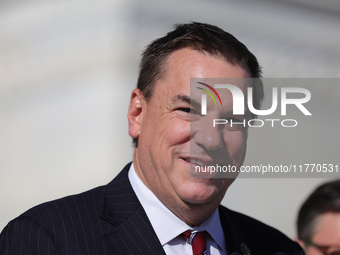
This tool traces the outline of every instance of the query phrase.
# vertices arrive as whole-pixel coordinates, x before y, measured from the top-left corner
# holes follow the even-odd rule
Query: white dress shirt
[[[207,231],[209,234],[206,241],[207,247],[207,255],[226,255],[226,248],[224,234],[220,221],[218,209],[215,210],[212,215],[203,222],[198,227],[192,227],[188,225],[174,214],[165,206],[162,203],[155,195],[152,191],[150,191],[140,179],[136,173],[133,164],[131,164],[128,175],[131,185],[146,213],[157,236],[167,255],[172,255],[185,254],[192,255],[192,249],[191,245],[187,243],[185,239],[178,237],[180,234],[188,230]]]

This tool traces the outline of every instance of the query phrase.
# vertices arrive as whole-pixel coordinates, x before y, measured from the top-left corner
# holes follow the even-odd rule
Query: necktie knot
[[[206,254],[207,249],[206,248],[206,236],[205,231],[201,232],[192,232],[189,230],[185,232],[180,235],[185,238],[186,238],[188,243],[192,246],[193,254],[193,255],[197,255]]]

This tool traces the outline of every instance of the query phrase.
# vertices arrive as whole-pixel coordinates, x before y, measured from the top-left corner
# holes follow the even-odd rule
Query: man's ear
[[[128,113],[129,135],[133,138],[138,138],[140,133],[143,112],[142,110],[144,103],[144,98],[142,92],[138,89],[134,89],[131,95],[129,108]]]

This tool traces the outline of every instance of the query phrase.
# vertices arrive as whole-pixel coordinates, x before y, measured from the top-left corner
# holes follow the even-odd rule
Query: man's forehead
[[[169,55],[166,62],[164,64],[161,78],[155,83],[154,90],[158,91],[157,95],[164,98],[164,99],[173,101],[178,100],[184,100],[183,95],[193,98],[196,95],[190,94],[192,91],[190,81],[191,78],[203,78],[201,79],[210,78],[235,77],[244,78],[248,77],[247,70],[239,66],[236,66],[218,57],[214,56],[206,55],[198,51],[187,48],[183,48]]]

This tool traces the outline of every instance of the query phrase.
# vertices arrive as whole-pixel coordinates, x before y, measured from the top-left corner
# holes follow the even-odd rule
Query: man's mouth
[[[211,164],[211,162],[205,162],[201,160],[194,158],[184,158],[182,159],[190,163],[200,166],[210,166]]]

